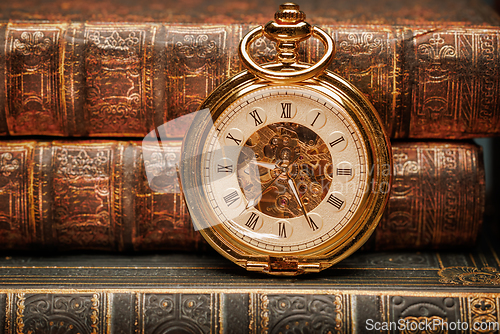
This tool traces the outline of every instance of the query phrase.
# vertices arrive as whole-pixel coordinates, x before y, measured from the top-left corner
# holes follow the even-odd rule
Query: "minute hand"
[[[304,216],[309,225],[310,228],[314,231],[318,229],[318,227],[314,222],[308,215],[305,206],[304,206],[300,197],[298,193],[297,188],[294,181],[290,178],[289,177],[288,182],[288,183],[295,197],[298,204],[301,209]]]

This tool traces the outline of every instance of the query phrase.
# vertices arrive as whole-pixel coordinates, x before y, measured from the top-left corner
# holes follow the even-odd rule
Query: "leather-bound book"
[[[250,28],[268,22],[278,7],[279,1],[191,1],[155,0],[140,2],[121,0],[102,1],[55,0],[45,1],[22,0],[0,2],[0,135],[20,135],[141,137],[168,121],[192,112],[211,91],[229,77],[243,69],[236,52],[239,41]],[[375,106],[391,138],[467,138],[500,135],[500,49],[499,45],[500,17],[481,0],[402,0],[373,1],[357,0],[337,2],[315,0],[300,3],[310,23],[322,26],[336,41],[336,59],[329,69],[344,77],[361,90]],[[275,47],[268,39],[258,39],[249,52],[257,61],[266,62],[275,56]],[[319,42],[313,39],[303,47],[302,61],[313,62],[324,52]],[[179,136],[173,132],[168,134],[173,137]]]
[[[411,252],[357,253],[323,272],[295,277],[273,277],[245,270],[216,254],[174,254],[130,256],[120,255],[63,255],[47,257],[12,255],[0,258],[0,332],[7,334],[30,333],[139,333],[150,334],[165,333],[220,334],[303,333],[335,333],[339,334],[392,333],[497,333],[500,320],[500,279],[498,247],[492,238],[493,248],[487,239],[475,250],[448,252],[425,251]]]
[[[199,233],[193,229],[186,206],[180,193],[175,164],[179,157],[182,143],[178,140],[164,141],[162,146],[145,144],[141,142],[107,140],[103,141],[44,142],[26,141],[4,141],[0,143],[0,249],[25,250],[55,250],[152,251],[176,250],[195,251],[206,246]],[[380,223],[366,248],[379,249],[399,248],[411,249],[469,247],[474,244],[483,219],[484,205],[484,169],[480,147],[466,142],[394,142],[393,146],[394,170],[392,191],[387,208]]]

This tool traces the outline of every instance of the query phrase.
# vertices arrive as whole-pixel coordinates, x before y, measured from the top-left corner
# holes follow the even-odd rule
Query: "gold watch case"
[[[313,65],[297,63],[295,49],[299,42],[306,38],[301,31],[309,31],[308,37],[312,35],[321,39],[331,54],[333,43],[330,37],[316,27],[304,28],[304,16],[295,5],[287,3],[281,6],[274,22],[270,22],[266,27],[253,29],[242,41],[240,53],[244,63],[251,70],[242,72],[224,82],[200,105],[198,113],[184,139],[179,171],[183,192],[194,225],[213,248],[235,263],[251,271],[258,271],[276,275],[295,275],[323,270],[342,260],[362,246],[377,226],[389,196],[392,167],[390,144],[375,110],[362,93],[344,79],[325,69],[333,57]],[[241,215],[262,218],[258,223],[282,227],[286,224],[297,230],[294,241],[305,235],[309,241],[302,246],[297,240],[288,244],[279,239],[267,239],[274,230],[270,227],[261,234],[234,222],[241,218],[225,219],[224,204],[220,197],[211,185],[216,173],[208,170],[215,165],[215,148],[224,150],[231,135],[224,122],[241,122],[244,103],[257,103],[255,96],[262,96],[262,103],[277,103],[283,99],[282,93],[294,92],[296,99],[296,118],[281,122],[275,111],[259,109],[267,118],[267,122],[246,117],[250,125],[238,132],[242,139],[234,141],[238,157],[252,139],[265,138],[253,135],[259,133],[307,128],[317,136],[305,144],[298,139],[283,137],[296,143],[294,157],[256,159],[272,165],[259,173],[269,180],[267,187],[281,180],[287,191],[283,202],[291,206],[280,211],[273,207],[264,211],[264,206],[247,198],[243,188],[238,191]],[[333,172],[334,160],[343,159],[342,154],[333,150],[334,146],[324,134],[336,130],[328,128],[330,123],[337,124],[338,119],[345,119],[344,132],[350,132],[350,145],[356,144],[356,151],[361,165],[350,169],[357,176],[351,182],[356,183],[356,194],[342,201],[342,213],[329,214],[327,210],[332,203],[333,185],[336,176]],[[305,173],[297,159],[312,157],[306,149],[318,148],[314,154],[324,160],[330,156],[331,161],[317,170],[322,170],[325,175],[318,176],[316,170],[303,183],[322,176],[329,180],[320,198],[310,203],[308,192],[300,192],[296,185]],[[253,63],[246,52],[249,44],[262,34],[278,40],[279,62],[260,66]],[[315,111],[320,102],[333,111],[332,115],[328,114],[323,128],[316,130],[301,112],[310,103],[310,109]],[[308,237],[307,223],[313,223],[312,214],[321,217],[321,231],[310,231],[318,237]],[[242,187],[242,179],[238,175],[240,164],[231,165],[231,181]],[[281,97],[266,96],[268,91]],[[330,154],[318,153],[319,147]],[[256,185],[264,193],[268,188]],[[287,32],[288,39],[284,37],[283,31]],[[270,26],[271,33],[264,31]],[[303,100],[310,96],[311,101]]]

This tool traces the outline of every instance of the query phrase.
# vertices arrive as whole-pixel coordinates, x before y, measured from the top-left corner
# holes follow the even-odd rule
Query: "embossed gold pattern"
[[[89,147],[90,141],[53,146],[51,142],[39,142],[13,141],[3,143],[0,148],[0,187],[0,248],[16,250],[57,248],[102,249],[109,251],[179,249],[199,249],[205,247],[201,235],[192,229],[186,205],[179,191],[175,169],[168,163],[180,159],[180,141],[171,141],[170,148],[141,147],[138,142],[114,142],[106,141]],[[419,249],[452,245],[468,246],[476,240],[482,218],[484,194],[484,169],[480,163],[479,147],[466,143],[453,143],[447,142],[433,143],[414,142],[393,144],[395,177],[388,205],[373,238],[366,247],[381,249],[408,247]],[[47,201],[54,195],[62,194],[58,183],[79,185],[83,180],[94,189],[104,189],[102,185],[108,172],[114,176],[109,181],[114,190],[111,218],[111,230],[102,235],[103,225],[82,225],[72,232],[76,233],[72,243],[61,244],[62,240],[54,238],[58,225],[53,223],[55,204]],[[443,174],[441,167],[429,170],[429,166],[441,165],[445,157],[449,164],[450,157],[455,157],[456,168]],[[94,215],[90,202],[103,197],[101,191],[87,198],[81,212]],[[129,206],[132,212],[122,218],[122,200],[133,197],[135,204]],[[125,231],[133,231],[133,240],[121,239],[120,235]],[[126,165],[133,174],[133,179],[125,179],[123,172]],[[105,160],[112,157],[114,162],[113,169],[109,171]],[[101,236],[107,240],[96,244],[81,242],[85,240],[100,240]],[[447,194],[448,201],[436,200],[438,194]],[[434,224],[444,219],[441,214],[449,211],[445,224]],[[466,206],[471,209],[463,212],[453,208]],[[460,192],[459,201],[452,201],[453,195]],[[148,181],[147,170],[154,174],[154,178]],[[128,189],[136,193],[128,196]],[[33,202],[27,201],[33,193]],[[111,157],[103,153],[111,151]],[[423,204],[426,210],[418,210]],[[48,183],[49,178],[57,183]]]
[[[146,75],[145,70],[147,66],[141,58],[147,31],[138,29],[132,30],[111,30],[98,27],[86,29],[86,37],[88,48],[86,62],[86,100],[85,107],[92,135],[121,132],[125,133],[142,133],[148,130],[146,126],[148,122],[145,101],[146,94],[144,84]]]
[[[16,296],[17,301],[16,302],[16,320],[15,322],[16,334],[24,334],[24,322],[25,302],[25,293],[20,293],[16,294]]]
[[[93,294],[91,301],[92,305],[91,306],[91,313],[90,317],[91,323],[91,333],[94,334],[98,334],[99,332],[99,320],[100,316],[99,312],[100,306],[100,294]]]
[[[376,302],[385,299],[400,298],[414,303],[414,310],[428,314],[401,316],[398,310],[386,309],[388,320],[397,322],[402,320],[407,328],[400,333],[451,333],[450,327],[452,322],[466,324],[472,333],[492,333],[484,328],[493,328],[497,320],[499,297],[496,293],[454,292],[454,297],[445,297],[450,292],[441,292],[438,297],[430,293],[406,292],[399,296],[384,291],[381,295],[352,291],[348,294],[331,294],[327,290],[302,292],[265,290],[261,293],[239,292],[225,293],[209,289],[205,291],[185,289],[159,289],[115,290],[107,294],[111,304],[105,308],[101,308],[102,292],[90,292],[77,289],[33,290],[28,293],[15,289],[3,312],[10,309],[13,313],[5,313],[7,322],[3,329],[9,329],[10,315],[14,320],[12,327],[13,333],[85,333],[102,334],[110,332],[141,332],[147,334],[156,333],[155,329],[170,330],[191,330],[197,333],[210,333],[222,328],[238,328],[237,325],[249,324],[249,333],[271,333],[283,331],[310,332],[320,329],[327,333],[343,334],[352,333],[353,328],[359,329],[357,319],[371,318],[376,319],[384,314],[382,309],[365,310],[362,303],[367,297]],[[238,320],[225,314],[216,311],[232,305],[250,307],[246,312],[240,312]],[[233,305],[237,301],[246,301],[245,296],[252,296],[258,300],[258,313],[252,313],[253,304]],[[425,326],[426,323],[448,323],[448,330],[443,326]],[[107,330],[99,325],[105,319],[109,320]],[[446,310],[435,307],[444,301]],[[474,329],[473,324],[482,324],[483,331],[478,326]],[[410,330],[416,327],[420,324],[420,330]],[[448,312],[452,318],[447,317],[443,312]]]
[[[260,309],[259,313],[260,319],[261,334],[268,334],[269,332],[269,327],[268,329],[269,323],[269,316],[270,316],[268,307],[269,305],[269,300],[267,296],[268,295],[263,294],[261,295],[260,296]]]
[[[335,324],[336,334],[339,334],[347,332],[343,330],[345,326],[345,311],[343,308],[343,299],[347,296],[343,295],[335,295],[335,299],[334,303],[336,316],[335,314]]]
[[[479,324],[483,326],[477,326],[473,329],[472,333],[487,333],[492,331],[498,323],[499,318],[498,317],[497,301],[495,298],[479,297],[474,298],[470,297],[468,299],[468,303],[470,310],[472,323]]]
[[[166,62],[164,70],[164,75],[166,83],[164,108],[162,111],[160,121],[156,121],[156,127],[168,121],[195,111],[204,98],[228,77],[235,66],[232,59],[228,53],[228,49],[232,43],[236,44],[235,37],[238,32],[231,27],[209,26],[204,27],[184,26],[169,26],[166,35]],[[182,127],[172,129],[172,133],[162,134],[170,137],[182,137],[189,126],[189,121]]]
[[[59,46],[61,34],[60,28],[49,25],[33,25],[35,26],[11,27],[7,30],[7,59],[6,68],[8,72],[6,84],[8,97],[5,112],[9,129],[13,134],[20,135],[32,134],[33,124],[37,124],[39,134],[50,135],[64,135],[66,123],[60,103],[60,80],[58,70],[60,62]]]
[[[393,184],[389,202],[379,226],[375,232],[376,244],[380,249],[389,248],[414,248],[455,247],[459,244],[470,245],[474,243],[474,239],[469,239],[472,234],[477,235],[481,226],[484,207],[485,185],[482,162],[480,157],[469,159],[473,148],[468,146],[458,149],[461,143],[449,142],[443,145],[437,143],[420,142],[416,143],[402,143],[393,146],[394,167],[393,172]],[[460,209],[476,205],[477,211]]]
[[[445,283],[451,284],[470,285],[482,285],[486,284],[491,285],[500,285],[500,272],[498,272],[496,268],[490,267],[484,267],[480,269],[475,267],[464,267],[450,267],[442,269],[438,272],[438,275],[441,276],[440,282]]]
[[[25,256],[0,257],[0,316],[6,333],[17,333],[16,323],[20,294],[24,294],[24,334],[33,328],[40,328],[41,333],[64,332],[71,326],[82,333],[91,333],[92,300],[99,294],[99,334],[111,332],[154,334],[155,328],[172,329],[179,323],[173,319],[186,319],[183,323],[202,323],[200,333],[216,333],[221,329],[249,328],[249,333],[260,333],[262,317],[269,319],[264,325],[270,334],[287,325],[294,330],[313,333],[313,328],[337,329],[342,333],[352,333],[364,326],[367,318],[394,321],[409,317],[437,317],[452,322],[466,322],[471,329],[474,322],[482,324],[498,318],[498,306],[500,302],[500,285],[486,283],[479,285],[451,285],[440,283],[439,267],[451,268],[450,263],[476,260],[481,271],[481,262],[489,258],[493,267],[498,265],[497,245],[490,249],[482,247],[478,249],[459,252],[414,252],[406,253],[390,252],[354,254],[340,266],[336,266],[322,274],[301,277],[299,289],[296,278],[268,278],[245,274],[240,268],[230,265],[215,255],[160,254],[154,257],[146,256],[78,255],[48,258],[31,256],[28,263]],[[227,314],[238,315],[236,319]],[[203,320],[195,322],[200,315]]]

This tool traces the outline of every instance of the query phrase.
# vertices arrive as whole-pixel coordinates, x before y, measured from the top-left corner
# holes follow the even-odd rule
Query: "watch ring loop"
[[[267,79],[275,82],[286,83],[303,81],[313,77],[326,70],[333,60],[335,53],[335,45],[331,36],[321,29],[315,26],[312,27],[312,35],[320,40],[326,48],[325,53],[318,62],[304,69],[293,71],[275,71],[264,68],[255,62],[250,56],[248,51],[251,44],[258,38],[263,36],[264,30],[265,29],[261,26],[255,28],[245,35],[241,41],[238,50],[240,58],[243,63],[248,70],[260,78]]]

